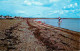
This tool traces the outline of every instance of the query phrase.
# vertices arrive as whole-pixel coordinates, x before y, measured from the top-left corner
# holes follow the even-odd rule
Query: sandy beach
[[[80,32],[77,32],[66,29],[61,28],[52,26],[47,24],[39,23],[37,22],[39,21],[35,21],[35,19],[26,18],[24,19],[20,19],[16,20],[18,19],[8,20],[0,20],[0,51],[79,51],[80,49]]]

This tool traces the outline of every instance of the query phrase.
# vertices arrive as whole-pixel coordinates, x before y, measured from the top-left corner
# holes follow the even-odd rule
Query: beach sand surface
[[[0,20],[0,51],[79,51],[80,49],[80,32],[76,32],[61,28],[52,26],[50,25],[39,23],[33,19],[26,18],[24,19],[11,19],[13,20],[8,19]]]

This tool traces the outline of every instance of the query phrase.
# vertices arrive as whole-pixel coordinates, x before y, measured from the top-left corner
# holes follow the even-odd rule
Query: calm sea
[[[61,19],[62,21],[59,25],[58,20],[59,19],[39,19],[36,21],[41,21],[47,23],[45,24],[53,25],[54,26],[63,28],[75,31],[80,32],[80,19]]]

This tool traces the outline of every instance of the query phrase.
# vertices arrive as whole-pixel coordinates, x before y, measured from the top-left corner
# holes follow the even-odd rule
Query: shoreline
[[[32,21],[35,22],[38,24],[42,25],[46,27],[53,27],[60,30],[67,32],[67,31],[70,32],[74,32],[78,34],[80,34],[80,32],[75,31],[63,28],[59,27],[56,27],[52,25],[47,24],[42,22],[43,23],[38,23],[38,21],[34,20]]]
[[[75,32],[70,30],[68,30],[61,28],[52,26],[47,24],[39,23],[36,21],[35,20],[35,19],[30,18],[27,18],[23,19],[19,19],[22,20],[18,22],[20,23],[14,24],[14,26],[10,25],[10,26],[11,27],[6,30],[5,28],[5,33],[4,31],[2,35],[0,33],[0,37],[1,35],[3,38],[3,34],[4,36],[7,35],[4,39],[2,38],[1,37],[0,42],[1,46],[0,44],[0,50],[4,50],[7,51],[5,50],[12,51],[23,51],[21,50],[26,51],[54,51],[52,50],[57,51],[61,50],[64,51],[69,51],[80,50],[80,44],[79,46],[80,42],[79,39],[80,41],[80,34],[79,36],[80,33],[79,32]],[[2,42],[6,42],[7,43],[2,43]],[[7,21],[6,23],[8,23]]]
[[[69,31],[77,32],[80,33],[79,29],[78,31],[74,29],[69,29],[69,28],[67,28],[66,27],[64,28],[64,27],[59,27],[60,25],[59,24],[55,26],[54,26],[54,24],[52,24],[51,25],[47,23],[47,24],[45,23],[45,25],[48,25],[54,27],[60,28],[62,30],[62,29],[68,30]],[[38,21],[36,21],[37,19],[35,21],[38,22]],[[74,19],[74,18],[71,18]],[[43,22],[43,21],[40,21]],[[41,18],[42,19],[42,18]],[[44,19],[45,19],[45,18]],[[77,19],[77,18],[76,19]],[[43,24],[43,23],[42,23]],[[62,25],[61,26],[62,26]]]
[[[48,30],[49,34],[51,34],[51,32],[50,31],[54,30],[52,33],[56,33],[54,34],[55,37],[55,34],[58,34],[56,36],[61,36],[60,39],[57,37],[59,40],[61,40],[59,43],[62,43],[62,44],[59,45],[63,45],[63,43],[65,48],[61,48],[61,49],[66,49],[66,50],[75,50],[75,49],[80,49],[79,47],[79,45],[77,45],[75,46],[74,43],[76,43],[79,44],[80,43],[79,39],[80,35],[79,35],[80,33],[79,32],[71,31],[71,30],[63,29],[64,28],[55,27],[47,24],[45,24],[46,26],[42,25],[42,23],[41,24],[37,23],[37,21],[36,22],[34,20],[31,19],[31,20],[30,19],[28,20],[29,26],[32,27],[32,29],[36,27],[37,30],[36,31],[37,31],[37,33],[35,33],[36,35],[35,36],[37,35],[37,39],[38,39],[43,42],[45,45],[48,46],[51,50],[53,47],[54,49],[58,49],[58,48],[55,48],[54,42],[50,43],[51,42],[51,40],[49,40],[50,39],[50,37],[47,37],[45,38],[45,36],[42,37],[42,36],[40,36],[41,33],[43,33],[44,36],[44,34],[43,31],[41,33],[39,33],[39,31],[44,30],[44,31],[47,31]],[[48,44],[46,44],[47,38],[49,38],[49,39],[48,39],[49,41],[48,41],[49,45]],[[70,40],[70,41],[65,41],[65,40]],[[71,42],[70,41],[72,41],[72,44],[70,44]],[[64,37],[65,39],[61,38]],[[60,49],[60,47],[57,45],[59,48]],[[68,46],[68,47],[65,47],[65,46]],[[38,36],[37,34],[39,34]],[[53,46],[50,46],[53,45]],[[55,40],[55,41],[57,41]],[[72,46],[70,47],[70,46]],[[77,48],[76,47],[77,46]],[[32,21],[31,21],[32,20]],[[51,30],[50,29],[51,29]],[[46,32],[45,32],[46,33]],[[72,37],[71,37],[72,36]],[[51,38],[52,39],[52,38]],[[63,39],[63,40],[62,40]],[[44,40],[45,40],[45,41]],[[67,49],[68,48],[68,49]]]

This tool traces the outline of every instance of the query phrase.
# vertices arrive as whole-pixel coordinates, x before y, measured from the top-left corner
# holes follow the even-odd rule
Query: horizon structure
[[[16,16],[26,17],[35,18],[59,18],[57,17],[66,18],[80,18],[80,0],[0,0],[0,15],[6,16],[9,15],[13,17]]]

